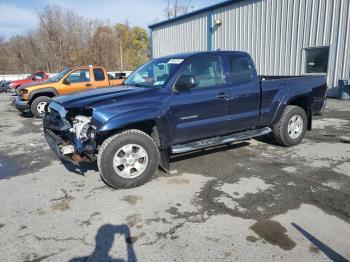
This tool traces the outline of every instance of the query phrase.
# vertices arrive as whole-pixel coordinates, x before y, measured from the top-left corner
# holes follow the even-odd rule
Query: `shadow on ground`
[[[137,260],[135,252],[133,246],[133,239],[130,233],[129,227],[125,224],[121,225],[116,225],[106,224],[101,226],[98,231],[95,238],[96,242],[95,249],[89,256],[77,257],[72,258],[69,262],[94,261],[103,261],[124,262],[124,261],[131,262],[136,262]],[[127,257],[125,261],[125,259],[113,258],[109,255],[109,253],[113,245],[115,235],[119,235],[124,236],[124,238],[127,250]]]

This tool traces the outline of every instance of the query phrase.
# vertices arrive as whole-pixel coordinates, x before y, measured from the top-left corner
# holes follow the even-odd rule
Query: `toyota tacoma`
[[[104,88],[77,94],[55,97],[47,106],[43,122],[45,135],[48,143],[60,158],[77,164],[81,161],[96,161],[103,180],[113,188],[129,188],[141,185],[148,181],[159,167],[169,171],[169,156],[221,145],[227,145],[233,142],[272,133],[277,143],[283,146],[294,146],[301,142],[307,130],[311,130],[312,116],[322,110],[326,102],[326,80],[324,76],[258,76],[253,61],[247,53],[235,51],[215,51],[182,54],[160,58],[148,62],[133,72],[127,79],[122,87],[114,88]]]

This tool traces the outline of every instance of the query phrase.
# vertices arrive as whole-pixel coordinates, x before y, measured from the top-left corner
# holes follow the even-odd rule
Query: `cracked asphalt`
[[[13,98],[10,94],[0,94],[0,189],[2,201],[0,207],[0,261],[207,261],[345,261],[350,259],[350,101],[329,100],[324,114],[314,118],[313,131],[308,132],[302,144],[291,148],[281,147],[275,144],[270,136],[248,140],[222,147],[171,157],[171,175],[159,171],[152,181],[138,188],[127,190],[112,190],[101,181],[95,164],[88,164],[78,167],[61,163],[50,150],[43,138],[41,121],[19,113],[10,105]]]

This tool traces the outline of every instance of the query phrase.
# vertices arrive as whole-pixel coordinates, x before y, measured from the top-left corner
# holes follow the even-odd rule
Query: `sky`
[[[112,24],[119,22],[124,22],[128,20],[131,26],[140,26],[145,28],[156,21],[161,21],[165,19],[163,13],[164,9],[167,5],[168,0],[130,0],[126,1],[120,0],[0,0],[0,37],[8,38],[15,35],[23,35],[27,32],[36,28],[38,21],[37,16],[37,12],[41,10],[47,5],[59,5],[63,7],[72,9],[78,14],[87,18],[98,19],[108,22]],[[224,1],[224,0],[192,0],[190,5],[195,10]],[[189,0],[183,0],[180,2],[187,4]]]

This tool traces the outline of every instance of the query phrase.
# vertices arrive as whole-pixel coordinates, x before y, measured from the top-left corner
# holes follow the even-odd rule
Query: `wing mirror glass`
[[[196,86],[196,82],[194,76],[190,75],[183,75],[179,77],[175,85],[175,89],[179,91],[189,90],[190,89],[195,87]]]

